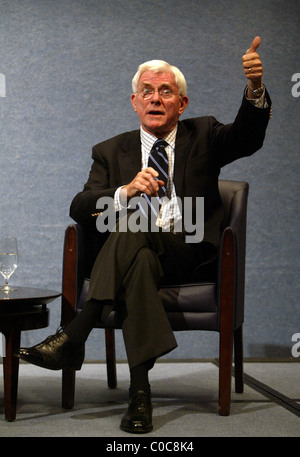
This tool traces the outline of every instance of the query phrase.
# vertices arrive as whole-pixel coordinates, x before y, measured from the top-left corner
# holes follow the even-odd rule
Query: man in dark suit
[[[19,354],[22,359],[50,369],[58,369],[68,366],[79,369],[83,361],[83,346],[91,330],[100,318],[106,305],[113,305],[123,318],[122,328],[130,371],[129,407],[121,422],[121,429],[135,433],[152,431],[152,408],[148,373],[157,358],[171,351],[177,344],[157,291],[164,280],[169,282],[186,281],[197,267],[206,275],[214,274],[223,217],[223,209],[218,187],[218,178],[221,167],[239,158],[251,155],[262,146],[270,116],[271,102],[266,90],[262,83],[262,63],[256,51],[261,39],[256,37],[243,58],[244,71],[248,81],[240,109],[234,122],[228,125],[221,124],[214,118],[208,116],[178,121],[188,104],[185,79],[179,70],[162,61],[151,61],[141,65],[133,80],[132,105],[140,120],[140,130],[124,133],[93,147],[93,163],[87,183],[71,204],[70,214],[73,219],[81,224],[95,227],[96,215],[99,228],[104,209],[101,202],[104,197],[113,199],[114,210],[119,216],[116,227],[110,234],[97,257],[91,274],[88,298],[80,314],[62,331],[31,348],[21,348]],[[147,230],[129,230],[129,220],[136,210],[132,204],[133,198],[140,197],[143,201],[160,196],[162,188],[168,198],[161,200],[155,219],[155,229],[146,223]],[[197,197],[204,197],[204,238],[196,239],[195,224],[182,225],[185,213],[184,201],[188,197],[192,203],[190,216],[194,222],[197,217]],[[149,159],[158,140],[164,139],[163,150],[158,149],[168,166],[164,178]],[[138,219],[150,220],[144,205]],[[120,229],[125,220],[127,230]]]

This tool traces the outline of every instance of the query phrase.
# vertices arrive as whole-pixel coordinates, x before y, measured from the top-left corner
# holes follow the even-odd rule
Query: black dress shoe
[[[84,359],[84,345],[74,346],[70,341],[68,336],[60,328],[55,335],[50,336],[40,343],[30,348],[22,348],[14,355],[25,361],[35,365],[53,370],[59,370],[63,368],[68,368],[76,370],[80,370]]]
[[[128,408],[126,413],[123,417],[120,426],[121,429],[127,432],[132,433],[146,433],[150,432],[153,428],[152,423],[152,407],[150,394],[146,393],[143,391],[139,391],[131,397]]]

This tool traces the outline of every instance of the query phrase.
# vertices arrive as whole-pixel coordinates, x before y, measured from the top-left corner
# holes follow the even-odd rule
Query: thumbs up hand
[[[253,42],[252,42],[250,47],[246,52],[246,54],[250,54],[251,53],[256,52],[256,50],[259,46],[261,42],[261,38],[258,36],[254,38]]]
[[[260,88],[262,84],[263,67],[259,55],[256,51],[259,46],[261,42],[261,38],[257,35],[252,42],[250,47],[242,57],[243,63],[244,72],[248,81],[248,85],[249,89],[253,91]],[[251,92],[248,90],[249,98],[256,98],[251,96]]]

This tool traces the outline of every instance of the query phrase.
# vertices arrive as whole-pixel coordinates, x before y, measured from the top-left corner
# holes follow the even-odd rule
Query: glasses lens
[[[145,88],[140,92],[144,100],[150,99],[153,96],[156,91],[153,89]],[[171,98],[173,95],[174,94],[172,90],[170,89],[161,89],[157,91],[160,96],[165,99]]]
[[[173,96],[173,91],[170,89],[164,89],[160,91],[160,95],[164,98],[169,98]]]
[[[152,97],[154,93],[154,90],[152,89],[144,88],[142,92],[142,95],[144,99],[148,99]]]

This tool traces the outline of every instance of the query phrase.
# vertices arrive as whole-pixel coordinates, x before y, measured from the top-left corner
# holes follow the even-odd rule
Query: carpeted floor
[[[146,437],[168,437],[172,438],[185,437],[300,437],[300,432],[300,363],[245,363],[245,390],[243,394],[232,393],[231,415],[225,418],[218,415],[218,367],[214,361],[198,363],[157,363],[151,373],[151,381],[154,412],[153,417],[154,430]],[[3,394],[0,397],[0,437],[138,437],[125,433],[119,429],[120,420],[127,407],[129,374],[127,364],[119,363],[117,368],[118,378],[118,389],[108,389],[106,382],[106,366],[102,363],[85,363],[81,371],[77,373],[75,407],[71,410],[61,409],[61,372],[53,372],[23,363],[20,366],[17,415],[15,422],[6,422],[3,413],[4,405]],[[0,388],[3,393],[3,380],[0,379]]]

